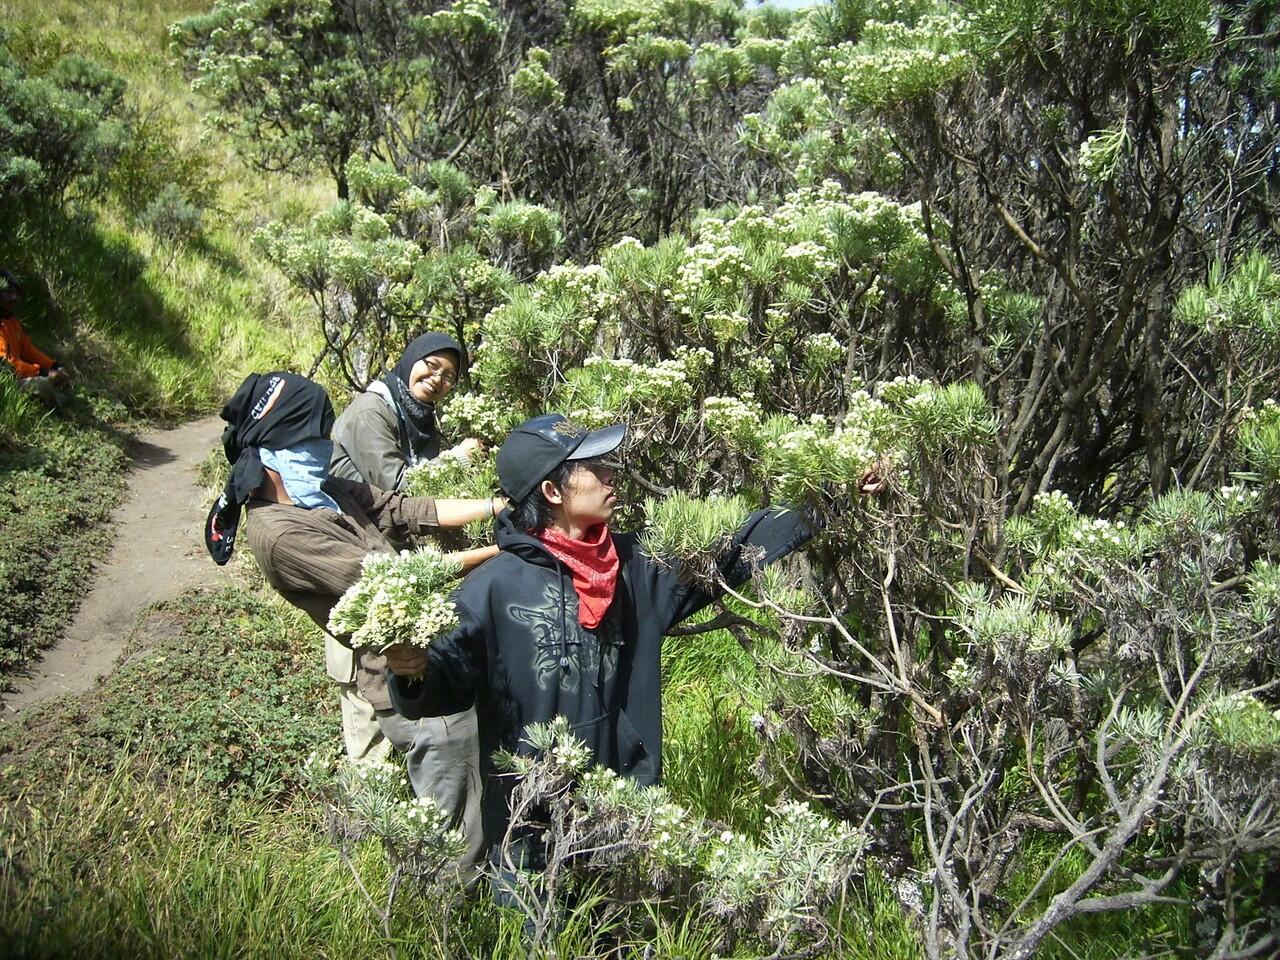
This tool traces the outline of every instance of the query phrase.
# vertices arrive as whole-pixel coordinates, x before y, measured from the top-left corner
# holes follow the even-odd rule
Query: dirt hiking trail
[[[114,537],[105,557],[96,565],[92,581],[75,618],[59,643],[43,652],[24,675],[15,676],[15,689],[3,697],[0,725],[13,718],[24,709],[61,695],[85,693],[112,669],[140,613],[153,602],[172,598],[192,586],[214,582],[228,575],[211,561],[204,547],[202,528],[208,505],[206,493],[198,484],[196,470],[219,440],[223,423],[219,417],[210,417],[172,429],[147,432],[128,446],[133,464],[125,497],[108,522]]]

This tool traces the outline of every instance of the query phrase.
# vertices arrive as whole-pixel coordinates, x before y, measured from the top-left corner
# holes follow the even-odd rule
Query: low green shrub
[[[194,781],[218,797],[290,795],[302,780],[302,767],[313,751],[337,744],[340,726],[336,698],[324,673],[319,634],[290,609],[236,588],[194,592],[155,607],[140,621],[119,665],[85,703],[73,708],[73,723],[13,724],[0,737],[0,767],[13,766],[7,777],[17,790],[56,779],[64,759],[73,752],[102,771],[113,769],[123,755],[141,749],[183,779]]]

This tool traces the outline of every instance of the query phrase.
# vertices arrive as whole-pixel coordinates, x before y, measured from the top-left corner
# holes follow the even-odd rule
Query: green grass
[[[71,422],[61,417],[45,416],[39,423],[40,445],[0,454],[0,580],[4,585],[4,603],[0,605],[0,680],[13,669],[26,663],[34,652],[56,642],[69,622],[96,560],[103,553],[109,534],[103,526],[124,488],[123,472],[127,464],[123,437],[108,427]]]
[[[207,3],[161,0],[87,4],[58,0],[0,0],[0,19],[10,33],[9,48],[32,68],[49,64],[67,52],[91,57],[127,80],[126,102],[134,115],[134,140],[113,171],[108,191],[101,199],[60,209],[29,210],[0,232],[0,260],[29,282],[20,318],[42,349],[66,362],[82,386],[116,397],[145,419],[172,419],[215,408],[247,372],[272,368],[308,369],[317,351],[308,306],[253,251],[249,239],[255,227],[267,219],[300,217],[330,201],[333,187],[322,181],[304,182],[247,169],[225,139],[212,137],[202,123],[203,105],[187,86],[167,47],[167,25],[207,7]],[[170,183],[205,207],[204,228],[192,243],[172,245],[141,226],[141,209]]]

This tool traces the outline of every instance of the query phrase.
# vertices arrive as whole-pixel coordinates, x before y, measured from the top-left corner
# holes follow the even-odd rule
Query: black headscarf
[[[411,372],[417,362],[433,354],[445,351],[455,352],[459,375],[464,364],[465,354],[459,343],[447,334],[440,332],[428,332],[417,337],[406,347],[398,363],[383,379],[395,404],[400,427],[402,455],[409,464],[435,458],[441,452],[434,404],[423,403],[413,396],[409,388]]]
[[[257,448],[284,449],[313,438],[329,438],[335,418],[331,402],[322,387],[305,377],[278,370],[269,374],[249,374],[220,413],[228,425],[221,434],[224,452],[232,470],[223,492],[210,510],[205,527],[206,546],[216,563],[225,565],[232,553],[242,506],[266,478]]]

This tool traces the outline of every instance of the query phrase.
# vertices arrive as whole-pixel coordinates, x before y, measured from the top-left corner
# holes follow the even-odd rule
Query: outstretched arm
[[[434,532],[440,528],[459,528],[475,520],[493,517],[507,506],[503,498],[481,499],[437,499],[429,497],[409,497],[399,493],[381,490],[369,485],[331,476],[325,482],[326,487],[339,490],[356,501],[384,534],[394,541],[403,541],[409,536]]]
[[[730,546],[717,561],[717,567],[725,584],[732,588],[740,587],[759,570],[799,549],[814,535],[813,523],[808,511],[784,506],[761,510],[751,515],[735,536]],[[724,588],[695,583],[691,586],[684,586],[688,581],[682,578],[669,627],[685,619],[723,595]],[[858,490],[863,495],[877,494],[886,487],[885,468],[879,464],[863,473],[859,481]]]

